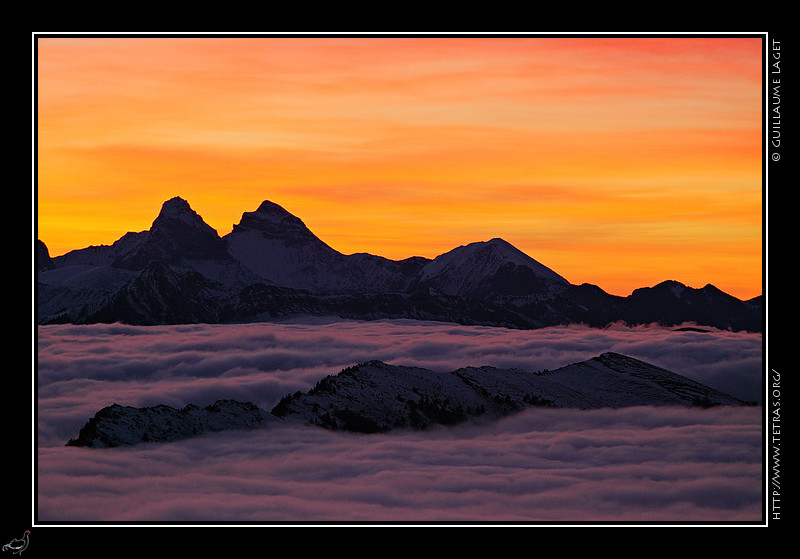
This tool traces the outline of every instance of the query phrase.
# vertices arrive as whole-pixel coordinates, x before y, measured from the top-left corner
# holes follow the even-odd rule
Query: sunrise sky
[[[395,259],[417,255],[433,257],[465,243],[502,237],[573,283],[589,282],[620,296],[670,278],[698,288],[710,283],[744,300],[762,293],[762,40],[757,38],[557,38],[553,37],[275,38],[253,37],[36,38],[35,58],[37,138],[36,233],[54,256],[91,245],[111,244],[126,232],[147,230],[166,199],[180,195],[222,236],[265,199],[276,202],[298,217],[325,242],[343,253],[368,252]]]

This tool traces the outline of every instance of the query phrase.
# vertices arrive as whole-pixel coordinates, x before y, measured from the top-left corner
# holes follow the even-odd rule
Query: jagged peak
[[[184,199],[178,196],[176,196],[165,201],[162,205],[162,212],[166,210],[177,209],[191,209],[189,203]]]
[[[268,200],[264,200],[259,206],[257,210],[252,212],[244,212],[239,223],[234,225],[231,235],[235,236],[239,233],[250,231],[257,231],[264,238],[278,240],[285,243],[296,244],[305,244],[310,243],[329,248],[309,230],[303,221],[279,205]]]
[[[499,237],[496,237],[484,242],[486,244],[504,246],[510,246],[514,247],[507,241]]]
[[[172,220],[192,220],[201,219],[197,213],[193,210],[188,202],[182,198],[176,196],[164,202],[156,219],[154,225],[161,220],[169,219]]]
[[[234,229],[241,227],[265,230],[272,229],[278,226],[284,227],[288,225],[292,226],[296,229],[307,229],[301,219],[291,213],[281,206],[268,200],[264,200],[255,211],[243,213],[240,222],[234,226]]]
[[[201,229],[205,232],[213,232],[216,236],[216,231],[207,224],[198,213],[193,210],[188,202],[180,197],[176,196],[166,201],[162,204],[161,211],[154,221],[151,229],[157,229],[166,224],[173,224],[178,223],[196,228]]]
[[[255,213],[264,214],[276,214],[294,216],[284,208],[278,204],[273,202],[269,200],[264,200],[257,209]]]

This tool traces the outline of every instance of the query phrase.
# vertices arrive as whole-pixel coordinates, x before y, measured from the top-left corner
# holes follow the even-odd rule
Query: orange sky
[[[417,255],[432,257],[469,242],[502,237],[574,283],[590,282],[618,295],[671,278],[696,288],[711,283],[740,299],[762,294],[762,55],[760,38],[355,38],[37,38],[38,135],[37,234],[54,256],[89,245],[110,244],[126,232],[147,230],[166,199],[181,195],[221,236],[264,199],[274,201],[302,219],[323,240],[342,253],[367,252],[397,259]]]

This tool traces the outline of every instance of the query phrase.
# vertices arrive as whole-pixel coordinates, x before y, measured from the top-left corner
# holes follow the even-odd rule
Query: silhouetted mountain
[[[229,234],[221,238],[183,199],[175,197],[165,202],[149,230],[127,233],[110,246],[92,246],[50,259],[46,246],[37,239],[37,310],[39,323],[123,322],[137,324],[254,321],[297,314],[328,315],[359,319],[406,318],[521,328],[532,328],[578,322],[600,327],[619,320],[632,324],[656,322],[671,325],[688,322],[728,329],[758,331],[762,323],[762,297],[743,302],[709,285],[697,290],[671,280],[649,288],[636,289],[629,297],[614,296],[591,284],[575,285],[500,238],[460,246],[431,260],[419,256],[397,261],[364,253],[345,255],[325,244],[298,218],[276,204],[265,200],[254,212],[245,212]]]
[[[430,287],[436,291],[448,295],[485,298],[490,297],[537,295],[549,295],[554,292],[558,292],[570,285],[566,280],[499,237],[486,242],[478,242],[459,247],[437,257],[422,268],[419,278],[419,284]]]
[[[42,241],[37,239],[36,244],[36,266],[37,272],[51,270],[55,268],[55,264],[51,260],[48,249]]]
[[[206,224],[198,214],[194,212],[185,200],[175,197],[165,202],[159,214],[152,224],[150,230],[136,237],[137,242],[133,242],[120,246],[111,264],[115,267],[140,271],[155,261],[171,265],[181,265],[188,261],[233,261],[232,257],[228,252],[225,242],[220,238],[215,230]]]
[[[757,326],[754,321],[749,309],[759,306],[738,299],[723,292],[714,286],[709,284],[699,289],[690,288],[676,281],[666,281],[652,287],[637,289],[627,298],[623,318],[626,322],[635,323],[642,322],[659,313],[659,322],[667,324],[675,324],[683,322],[694,322],[713,325],[721,316],[728,317],[728,327],[734,330],[756,330]]]
[[[240,262],[261,277],[276,285],[323,294],[401,291],[408,289],[427,259],[413,258],[397,262],[376,256],[365,254],[345,255],[331,248],[312,233],[301,220],[274,203],[265,200],[256,211],[244,213],[241,220],[224,239],[234,257]]]

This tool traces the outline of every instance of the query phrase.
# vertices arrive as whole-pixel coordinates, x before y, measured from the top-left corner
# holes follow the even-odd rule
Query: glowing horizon
[[[222,236],[264,200],[271,200],[303,220],[320,239],[344,254],[367,252],[389,258],[434,257],[463,244],[500,236],[573,283],[592,283],[615,295],[670,279],[698,288],[709,283],[743,300],[762,294],[762,41],[752,38],[155,38],[37,38],[37,234],[54,256],[91,245],[110,244],[127,232],[148,229],[164,201],[179,195]]]

